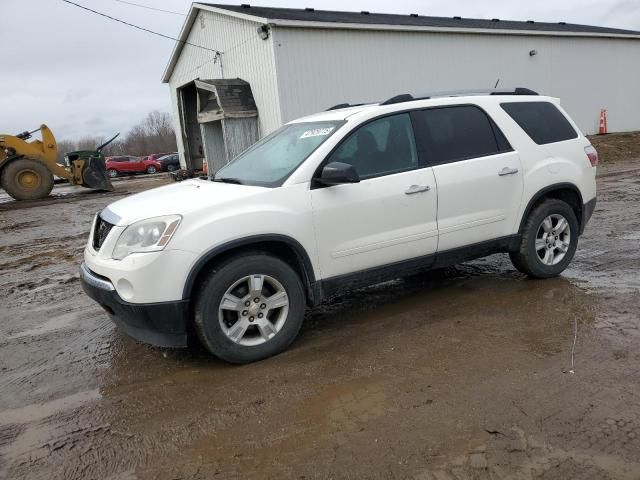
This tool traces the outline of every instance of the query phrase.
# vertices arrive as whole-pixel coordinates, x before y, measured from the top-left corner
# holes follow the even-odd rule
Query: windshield
[[[322,122],[310,122],[290,124],[282,127],[258,142],[217,172],[214,181],[225,181],[243,184],[273,187],[280,186],[293,171],[301,164],[345,122],[342,121],[326,121]]]

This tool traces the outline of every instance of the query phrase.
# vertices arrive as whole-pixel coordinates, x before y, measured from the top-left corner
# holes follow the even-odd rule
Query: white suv
[[[595,207],[597,153],[555,100],[525,89],[477,94],[445,94],[421,98],[400,95],[381,103],[357,106],[339,105],[327,111],[291,122],[260,141],[209,179],[194,179],[137,194],[111,204],[95,217],[80,272],[85,293],[102,305],[120,327],[134,338],[160,346],[185,346],[193,329],[209,352],[229,362],[246,363],[274,355],[287,348],[299,332],[306,308],[337,292],[500,252],[508,252],[517,270],[542,279],[560,274],[573,258],[579,237]]]

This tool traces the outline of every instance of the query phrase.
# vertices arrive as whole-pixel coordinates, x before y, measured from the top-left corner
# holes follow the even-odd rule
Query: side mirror
[[[330,162],[322,170],[320,177],[315,179],[320,183],[327,186],[349,183],[359,183],[360,181],[358,173],[352,165],[341,162]]]

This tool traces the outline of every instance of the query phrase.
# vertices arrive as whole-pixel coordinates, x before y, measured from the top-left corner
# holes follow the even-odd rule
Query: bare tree
[[[59,164],[64,164],[64,157],[66,153],[76,150],[76,145],[77,146],[76,142],[69,140],[61,140],[57,142],[57,151],[56,162]]]
[[[105,148],[104,152],[106,156],[123,155],[131,155],[142,156],[154,153],[175,152],[177,148],[176,140],[171,115],[165,112],[152,111],[138,124],[130,129],[126,135],[117,139]],[[58,142],[58,154],[59,162],[61,162],[66,152],[81,150],[93,150],[107,139],[99,137],[84,137],[75,141],[69,140],[62,140]]]
[[[86,136],[79,139],[76,146],[76,150],[83,150],[88,151],[95,150],[99,146],[107,140],[103,137]]]
[[[145,135],[146,145],[145,145],[147,152],[152,153],[151,150],[159,152],[171,152],[177,149],[174,130],[171,116],[165,112],[154,111],[149,113],[142,123],[138,126]]]

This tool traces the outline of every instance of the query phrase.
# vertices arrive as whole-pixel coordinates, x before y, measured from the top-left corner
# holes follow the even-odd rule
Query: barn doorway
[[[204,149],[200,125],[197,120],[197,89],[192,81],[178,90],[178,94],[180,114],[181,133],[183,142],[185,163],[186,168],[192,170],[202,170],[203,166],[204,153]]]
[[[196,80],[181,88],[179,96],[182,110],[180,120],[183,133],[183,142],[185,153],[185,161],[187,168],[199,170],[205,167],[211,176],[234,158],[255,143],[259,138],[258,113],[249,83],[241,79],[213,79],[211,80]]]

